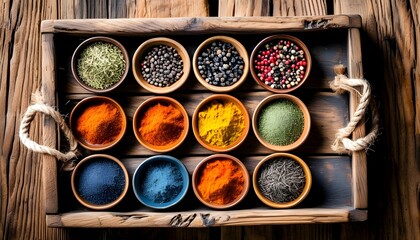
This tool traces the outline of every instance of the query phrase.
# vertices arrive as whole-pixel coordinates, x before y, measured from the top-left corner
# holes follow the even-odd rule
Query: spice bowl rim
[[[311,117],[308,109],[304,102],[297,97],[289,94],[275,94],[267,97],[260,101],[254,111],[252,118],[252,125],[253,131],[256,137],[261,144],[270,149],[275,151],[284,152],[292,150],[297,148],[305,142],[309,135],[311,127]],[[278,99],[286,99],[292,102],[297,105],[302,112],[304,116],[304,127],[302,132],[299,138],[291,144],[282,146],[280,145],[275,145],[270,143],[261,137],[258,128],[258,119],[260,111],[268,104],[273,101]]]
[[[277,35],[272,35],[265,38],[258,43],[254,48],[251,54],[250,59],[250,69],[251,75],[255,82],[259,85],[265,89],[274,93],[288,93],[292,91],[296,90],[302,86],[306,81],[311,72],[312,66],[312,58],[310,52],[308,48],[304,42],[298,38],[294,36],[286,34],[275,34]],[[305,53],[306,60],[307,64],[304,78],[303,78],[299,84],[290,88],[286,89],[278,89],[272,88],[264,83],[259,79],[255,70],[254,65],[255,56],[258,55],[258,51],[262,48],[261,47],[270,42],[276,39],[283,39],[287,40],[292,41],[302,48]]]
[[[249,114],[244,104],[240,100],[233,96],[227,94],[223,94],[217,93],[219,94],[213,94],[203,99],[197,106],[194,111],[192,119],[192,123],[193,133],[196,139],[200,145],[209,150],[220,153],[228,152],[237,148],[245,141],[249,132],[251,123]],[[200,137],[198,125],[198,115],[201,109],[213,100],[217,100],[225,102],[228,101],[235,103],[241,110],[244,116],[244,129],[240,137],[230,145],[226,147],[222,147],[214,146],[206,142]]]
[[[74,135],[76,140],[80,145],[89,150],[94,151],[101,151],[109,149],[113,147],[119,143],[123,138],[125,134],[127,127],[127,118],[123,108],[121,106],[117,101],[109,97],[105,96],[91,96],[83,99],[76,104],[73,108],[70,114],[69,121],[69,125],[72,132],[77,132],[73,129],[76,127],[74,123],[80,115],[80,111],[86,108],[89,104],[103,102],[109,103],[113,105],[113,106],[117,108],[122,117],[122,128],[120,133],[117,138],[113,141],[106,144],[92,144],[80,138],[75,134]]]
[[[172,92],[180,88],[187,80],[189,76],[191,68],[191,64],[189,55],[187,51],[184,46],[177,41],[170,38],[164,37],[156,37],[147,40],[141,44],[139,46],[134,53],[132,60],[132,70],[134,77],[140,86],[150,92],[158,94],[164,94]],[[181,77],[175,82],[169,86],[165,87],[159,87],[149,84],[143,77],[139,65],[142,59],[143,55],[147,50],[156,45],[166,45],[171,47],[175,49],[181,58],[183,62],[183,73]]]
[[[237,205],[245,198],[249,191],[250,185],[251,183],[250,176],[246,167],[242,161],[235,157],[231,155],[222,153],[217,153],[206,157],[199,162],[194,169],[192,176],[192,185],[193,191],[198,200],[205,205],[211,208],[220,210],[224,209],[231,208]],[[241,194],[233,201],[227,204],[219,205],[208,202],[203,199],[198,191],[197,180],[198,182],[199,175],[202,170],[203,166],[207,163],[214,160],[222,158],[231,160],[240,167],[244,175],[245,182],[244,183],[244,188]]]
[[[243,44],[234,38],[227,36],[222,35],[213,36],[208,38],[199,45],[195,51],[193,57],[193,71],[195,76],[200,83],[206,88],[214,92],[224,93],[232,91],[238,88],[247,78],[250,64],[249,61],[249,56],[247,51]],[[242,76],[238,80],[237,82],[229,86],[215,86],[207,83],[202,77],[199,72],[197,64],[199,55],[206,46],[213,42],[218,40],[230,43],[235,47],[239,54],[243,59],[244,63],[244,67]]]
[[[86,157],[81,160],[76,166],[73,171],[71,175],[71,186],[73,194],[78,201],[80,203],[84,206],[91,209],[96,210],[103,210],[111,208],[115,206],[123,200],[127,193],[129,188],[130,183],[129,179],[129,175],[127,170],[123,163],[117,158],[113,156],[106,154],[94,154]],[[93,161],[98,158],[100,159],[104,159],[110,160],[118,164],[122,170],[124,174],[125,183],[123,191],[119,197],[114,201],[107,204],[101,205],[92,204],[83,199],[78,193],[75,186],[76,176],[80,167],[88,162]]]
[[[290,208],[295,206],[302,202],[308,195],[312,186],[312,175],[309,167],[304,160],[297,156],[293,154],[289,153],[273,153],[263,158],[257,165],[254,169],[252,178],[252,182],[254,191],[259,199],[265,204],[271,207],[276,208]],[[267,198],[260,192],[258,184],[258,175],[260,168],[267,162],[280,157],[284,157],[293,160],[299,163],[303,170],[305,174],[305,178],[306,182],[301,194],[295,199],[293,201],[280,203],[274,202]]]
[[[181,160],[175,157],[168,155],[155,155],[147,158],[137,166],[133,174],[132,181],[132,188],[135,196],[138,201],[144,205],[151,208],[161,210],[170,208],[176,205],[182,201],[186,195],[187,195],[190,183],[189,173],[186,167]],[[166,203],[162,204],[153,203],[152,201],[148,201],[139,193],[141,188],[139,182],[140,174],[149,166],[147,165],[157,161],[164,161],[172,163],[178,168],[182,176],[183,180],[183,187],[181,191],[175,198],[170,201]]]
[[[129,71],[130,65],[130,60],[128,52],[124,46],[120,42],[113,38],[104,36],[95,36],[87,39],[82,42],[78,46],[74,51],[71,58],[71,71],[74,78],[79,85],[85,89],[91,92],[96,93],[104,93],[109,92],[115,89],[123,83],[127,76]],[[126,64],[124,72],[120,80],[110,87],[105,89],[98,89],[91,87],[84,83],[82,79],[79,76],[77,72],[77,62],[82,51],[88,46],[96,42],[104,42],[112,44],[118,47],[122,52]]]
[[[139,105],[136,110],[133,117],[133,130],[135,137],[140,144],[144,147],[152,151],[160,153],[165,153],[173,150],[177,148],[184,142],[187,137],[189,129],[190,123],[188,114],[184,106],[180,102],[175,99],[171,97],[165,96],[155,96],[146,100]],[[162,102],[170,104],[179,110],[182,114],[184,118],[184,128],[180,136],[176,141],[171,144],[163,146],[156,146],[151,144],[144,140],[138,130],[140,124],[141,118],[141,114],[150,106],[154,103],[162,103]]]

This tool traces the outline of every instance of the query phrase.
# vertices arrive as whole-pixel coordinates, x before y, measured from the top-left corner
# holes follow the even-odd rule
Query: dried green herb
[[[286,158],[278,158],[267,162],[262,165],[258,177],[258,183],[261,193],[266,197],[272,201],[277,203],[288,202],[292,201],[297,198],[301,194],[306,183],[305,174],[302,167],[299,163],[292,159]]]
[[[297,105],[289,100],[285,99],[278,99],[269,104],[264,108],[260,111],[258,121],[258,130],[262,138],[271,144],[279,146],[283,146],[291,144],[297,140],[301,135],[303,131],[304,125],[304,117],[303,113]]]
[[[97,42],[90,45],[83,50],[78,60],[77,69],[79,76],[86,85],[96,89],[106,89],[117,83],[123,75],[125,70],[126,64],[122,51],[116,46],[114,44],[102,42]]]

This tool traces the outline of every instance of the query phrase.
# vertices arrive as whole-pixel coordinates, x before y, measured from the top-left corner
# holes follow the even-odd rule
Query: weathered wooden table
[[[419,206],[420,177],[418,162],[420,151],[419,85],[418,80],[420,76],[418,58],[420,51],[418,46],[420,13],[416,1],[379,1],[373,2],[351,1],[314,0],[303,3],[299,1],[207,1],[203,0],[187,1],[97,1],[93,2],[63,1],[6,1],[0,7],[2,13],[1,28],[1,53],[0,112],[0,129],[4,129],[0,135],[1,155],[0,169],[1,183],[1,222],[0,235],[6,239],[136,239],[140,236],[149,239],[289,239],[420,239]],[[92,229],[78,228],[66,229],[46,228],[42,172],[41,156],[26,150],[20,142],[17,134],[21,116],[30,103],[31,93],[41,88],[41,46],[40,21],[46,19],[101,18],[186,17],[226,16],[295,16],[329,14],[359,14],[362,18],[362,44],[364,75],[371,83],[380,109],[382,135],[367,155],[368,196],[369,215],[367,221],[354,223],[283,225],[276,225],[198,228],[194,229],[174,228]],[[34,126],[31,130],[31,136],[35,139],[41,139],[43,126]]]

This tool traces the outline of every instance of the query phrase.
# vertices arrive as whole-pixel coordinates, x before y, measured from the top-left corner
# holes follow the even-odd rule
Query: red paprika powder
[[[97,104],[89,106],[83,111],[77,119],[75,128],[77,137],[83,139],[87,142],[91,144],[106,144],[114,141],[118,137],[122,130],[123,120],[123,116],[115,106],[109,103],[104,102],[104,103]]]
[[[242,170],[238,164],[229,159],[220,158],[207,163],[201,172],[197,188],[200,194],[205,201],[211,203],[219,205],[229,204],[237,199],[244,189],[245,178]]]
[[[141,120],[140,125],[139,131],[143,140],[153,145],[158,146],[165,146],[171,144],[179,139],[184,128],[184,117],[182,113],[176,108],[172,104],[167,105],[163,105],[159,103],[146,110]]]

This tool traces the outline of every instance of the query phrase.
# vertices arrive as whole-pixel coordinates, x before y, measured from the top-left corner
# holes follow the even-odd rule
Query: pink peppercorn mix
[[[307,60],[305,51],[293,41],[281,39],[277,39],[267,43],[262,49],[258,51],[253,63],[255,71],[260,81],[274,89],[289,89],[298,86],[304,79],[307,69]]]

